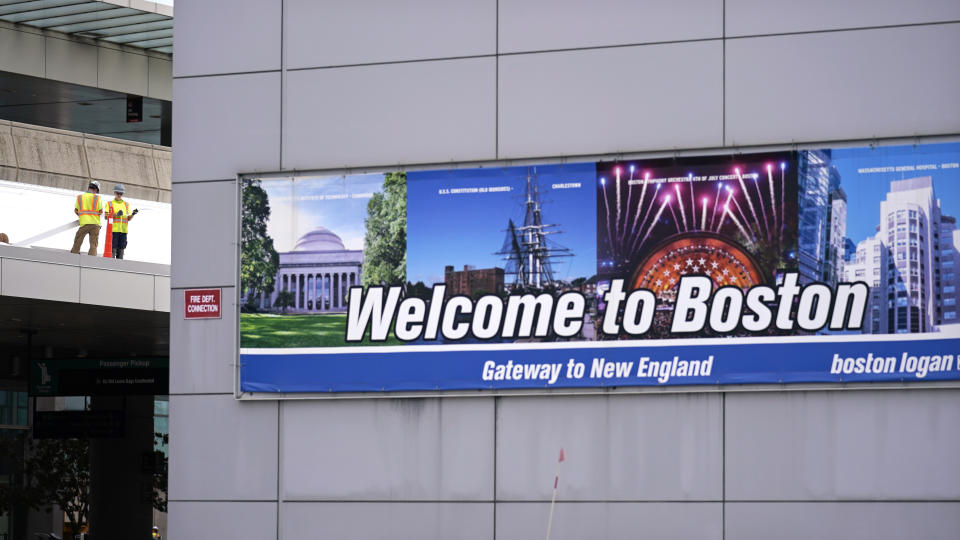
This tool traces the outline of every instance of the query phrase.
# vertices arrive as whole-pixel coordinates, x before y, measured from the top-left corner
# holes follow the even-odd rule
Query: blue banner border
[[[904,382],[960,380],[960,338],[785,342],[771,337],[768,342],[684,344],[631,343],[627,346],[551,346],[542,348],[485,348],[481,346],[466,351],[444,346],[373,348],[357,351],[342,348],[335,352],[290,350],[242,350],[240,356],[240,392],[256,393],[423,392],[461,390],[525,390],[659,386],[874,382]],[[571,361],[584,364],[582,377],[575,377],[578,368],[571,369]]]

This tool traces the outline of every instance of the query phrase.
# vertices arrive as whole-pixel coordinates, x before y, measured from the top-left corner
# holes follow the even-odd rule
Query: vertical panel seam
[[[726,0],[722,0],[722,60],[721,102],[722,110],[722,138],[721,142],[722,146],[726,146],[726,97],[725,93],[726,87],[726,73],[725,69],[726,65],[726,11],[725,4]]]
[[[500,55],[499,46],[499,0],[495,0],[495,58],[495,142],[494,155],[496,159],[499,159],[499,59]]]
[[[496,540],[497,534],[497,464],[498,448],[497,444],[498,422],[498,407],[500,396],[494,396],[493,420],[493,495],[492,499],[493,521],[492,532],[493,540]]]
[[[286,74],[286,70],[284,54],[285,50],[285,36],[284,32],[285,26],[285,13],[284,9],[285,5],[285,0],[280,0],[280,29],[281,33],[280,38],[280,94],[279,98],[280,102],[279,127],[279,143],[278,170],[283,170],[283,151],[284,131],[285,97],[284,93]]]
[[[721,470],[721,539],[725,540],[726,530],[725,522],[726,514],[726,449],[726,392],[721,393],[721,443],[722,447],[721,452],[722,459]]]
[[[282,416],[281,412],[283,405],[283,401],[278,401],[277,406],[277,463],[276,467],[277,481],[276,519],[276,540],[280,540],[281,526],[281,502],[282,498],[281,485],[281,446],[282,442],[281,431]]]

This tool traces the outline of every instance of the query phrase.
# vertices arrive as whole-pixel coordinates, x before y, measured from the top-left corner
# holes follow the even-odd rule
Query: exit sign
[[[184,304],[185,310],[184,315],[185,319],[190,319],[213,318],[217,319],[221,318],[221,289],[192,289],[184,290]]]

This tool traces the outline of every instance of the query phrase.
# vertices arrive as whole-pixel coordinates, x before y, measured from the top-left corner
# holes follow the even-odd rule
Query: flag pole
[[[560,464],[565,460],[565,454],[563,448],[561,448],[557,465],[553,490],[550,508],[547,531],[546,536],[546,540],[550,539],[556,499],[558,487]]]

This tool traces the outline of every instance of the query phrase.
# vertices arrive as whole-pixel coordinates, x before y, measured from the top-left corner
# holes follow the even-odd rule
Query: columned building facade
[[[320,227],[301,236],[292,251],[279,254],[280,262],[274,289],[268,306],[261,307],[281,310],[275,305],[280,292],[292,292],[293,305],[286,310],[301,313],[346,312],[349,288],[360,284],[363,259],[363,250],[347,250],[339,236],[325,228]]]

